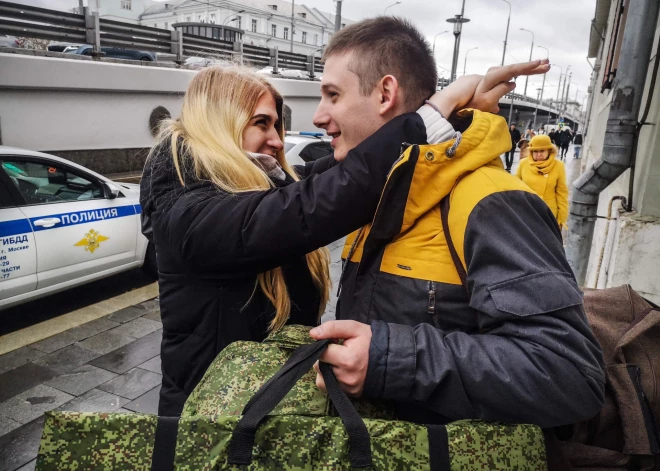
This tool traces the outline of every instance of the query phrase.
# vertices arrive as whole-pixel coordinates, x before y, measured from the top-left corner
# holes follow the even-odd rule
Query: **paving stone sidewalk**
[[[44,413],[53,410],[100,412],[129,411],[156,414],[161,380],[159,355],[162,330],[158,300],[154,299],[119,311],[19,349],[0,356],[0,471],[31,470],[35,468],[37,452],[44,422]]]
[[[158,300],[154,299],[119,311],[6,354],[0,357],[0,471],[34,470],[44,422],[44,413],[51,410],[99,412],[127,412],[156,413],[161,380],[160,349],[162,330]],[[336,290],[341,270],[343,239],[329,245],[331,260],[332,296],[322,320],[333,319],[335,314]]]

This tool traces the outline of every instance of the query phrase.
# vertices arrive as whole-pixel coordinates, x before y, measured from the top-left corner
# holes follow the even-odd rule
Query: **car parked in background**
[[[0,47],[15,48],[16,48],[20,47],[20,43],[18,39],[16,37],[8,35],[0,35]]]
[[[313,161],[333,153],[333,149],[330,144],[331,139],[320,132],[287,132],[284,141],[286,159],[290,165],[303,165],[307,162]]]
[[[114,182],[86,168],[59,157],[47,154],[9,147],[0,146],[0,310],[140,266],[152,276],[156,273],[155,250],[141,232],[139,196],[139,185]]]
[[[51,52],[64,52],[67,50],[71,50],[76,49],[84,45],[79,43],[65,42],[61,42],[51,41],[47,46],[47,50]]]
[[[152,52],[110,47],[101,47],[101,51],[104,55],[104,57],[115,58],[129,60],[151,61],[155,61],[155,56]],[[93,55],[93,47],[90,45],[83,45],[78,47],[72,46],[65,48],[62,52],[70,54],[85,55]]]

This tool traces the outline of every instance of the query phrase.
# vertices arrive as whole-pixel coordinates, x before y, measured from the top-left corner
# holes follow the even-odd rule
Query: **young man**
[[[516,125],[512,123],[509,130],[511,138],[511,142],[512,146],[510,151],[506,152],[505,157],[505,161],[506,171],[510,172],[513,164],[514,159],[514,155],[517,145],[521,138],[521,134],[519,130],[517,130]]]
[[[443,137],[446,120],[423,100],[436,92],[435,63],[425,39],[408,22],[386,16],[355,23],[336,34],[326,50],[321,102],[313,120],[331,136],[337,160],[383,125],[394,119],[410,131],[410,142],[401,142],[401,157],[393,166],[372,223],[348,237],[343,254],[344,262],[336,320],[312,329],[314,339],[345,339],[342,345],[330,345],[320,360],[331,364],[342,388],[350,394],[395,401],[399,418],[424,423],[439,423],[470,418],[498,421],[534,423],[547,428],[591,418],[602,406],[604,385],[602,353],[587,324],[580,292],[564,254],[560,230],[547,205],[519,180],[505,172],[498,155],[510,149],[512,139],[502,117],[473,110],[460,112],[450,120],[456,132],[451,140]],[[447,223],[458,261],[467,270],[465,290],[452,260],[438,205],[448,195],[451,207]],[[540,74],[549,68],[539,62]],[[325,387],[319,374],[316,384]],[[513,88],[507,83],[497,87]]]

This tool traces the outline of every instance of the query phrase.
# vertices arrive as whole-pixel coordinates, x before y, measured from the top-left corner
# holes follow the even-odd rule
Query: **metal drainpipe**
[[[580,286],[584,285],[586,276],[597,214],[599,194],[631,166],[634,140],[655,32],[660,4],[657,0],[637,0],[629,3],[629,10],[624,33],[620,58],[612,92],[612,97],[601,158],[573,183],[574,189],[569,210],[567,256],[570,265]]]
[[[619,218],[612,218],[612,210],[614,201],[621,200],[621,207],[625,209],[626,205],[626,198],[623,196],[615,196],[611,198],[608,207],[608,213],[603,246],[599,256],[598,266],[597,267],[595,283],[594,284],[594,288],[598,288],[598,284],[600,276],[600,271],[601,269],[608,238],[609,230],[612,220],[615,220]]]

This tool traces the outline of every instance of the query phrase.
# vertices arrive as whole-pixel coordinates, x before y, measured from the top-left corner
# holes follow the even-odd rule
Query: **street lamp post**
[[[229,18],[231,18],[245,12],[245,10],[239,10],[238,12],[227,17],[223,23],[223,26],[227,24],[229,20]],[[230,21],[235,21],[238,19],[236,18],[235,18]]]
[[[532,34],[532,44],[531,44],[529,60],[531,63],[532,57],[532,55],[534,47],[535,36],[533,32],[524,28],[520,28],[521,31],[525,31],[531,34]],[[524,96],[526,97],[526,95],[528,83],[529,76],[526,76],[524,92]]]
[[[545,86],[546,74],[543,75],[543,80],[541,90],[540,97],[537,103],[534,115],[533,124],[533,128],[537,127],[536,126],[536,123],[538,111],[538,108],[543,99],[544,88]],[[548,49],[540,45],[536,47],[546,50],[546,59],[549,59],[549,51]]]
[[[501,65],[504,66],[506,50],[507,49],[507,45],[509,29],[511,16],[511,5],[509,1],[507,0],[501,0],[507,3],[509,7],[509,13],[507,23],[506,32],[505,36],[503,52],[502,61]]]
[[[292,0],[291,22],[291,26],[290,47],[290,52],[294,53],[293,52],[293,48],[294,28],[294,18],[295,0]]]
[[[398,1],[394,3],[385,8],[383,15],[385,15],[388,9],[396,5],[401,4],[401,1]]]
[[[462,24],[471,21],[462,15],[457,15],[453,18],[447,19],[446,21],[454,24],[453,33],[455,37],[455,41],[454,48],[452,64],[451,81],[455,81],[457,72],[457,68],[458,58],[460,46],[460,38],[462,30]],[[464,2],[463,5],[464,8]]]
[[[564,74],[564,80],[562,89],[561,93],[560,106],[560,114],[563,108],[563,104],[566,86],[567,81],[566,83],[567,77],[569,76],[569,72],[571,65],[567,66],[567,70]],[[572,78],[572,73],[571,76]]]
[[[342,0],[336,0],[337,2],[336,12],[335,19],[335,32],[338,32],[341,28],[341,18]]]
[[[472,48],[467,51],[466,51],[464,63],[464,69],[463,76],[467,75],[466,74],[466,67],[468,55],[470,51],[478,49],[478,47],[473,47],[475,48]]]
[[[557,96],[555,102],[558,102],[561,88],[561,83],[563,75],[563,69],[561,66],[554,64],[552,64],[552,67],[558,67],[560,70],[560,76],[558,85]]]
[[[435,35],[433,42],[433,55],[435,60],[435,50],[436,40],[438,36],[443,34],[448,33],[448,31],[444,31]]]

